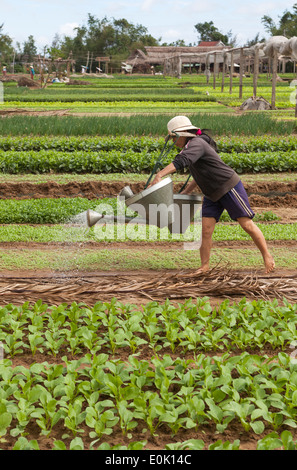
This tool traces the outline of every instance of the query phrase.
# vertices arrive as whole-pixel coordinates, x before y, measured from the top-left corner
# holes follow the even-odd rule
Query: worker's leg
[[[204,196],[202,208],[202,230],[200,252],[201,266],[196,273],[207,272],[209,269],[210,256],[212,244],[212,237],[216,224],[219,220],[222,213],[224,209],[220,203],[221,202],[213,202]]]
[[[250,218],[246,217],[238,217],[237,220],[243,229],[249,234],[261,253],[264,261],[266,272],[267,273],[271,272],[274,268],[275,264],[274,260],[267,247],[266,241],[262,232],[257,226]]]
[[[264,261],[266,272],[267,273],[271,272],[275,266],[274,260],[267,247],[266,241],[262,232],[253,221],[254,213],[250,206],[247,194],[241,181],[239,183],[224,196],[220,200],[221,204],[225,207],[232,219],[238,221],[241,226],[251,237],[261,253]]]
[[[200,250],[201,266],[197,272],[197,273],[201,272],[205,272],[209,270],[210,255],[212,244],[212,237],[216,223],[216,219],[212,217],[202,217],[202,234]]]

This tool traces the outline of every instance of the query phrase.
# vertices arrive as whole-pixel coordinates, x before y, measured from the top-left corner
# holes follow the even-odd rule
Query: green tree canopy
[[[33,60],[34,56],[36,56],[37,52],[37,49],[33,35],[29,35],[26,41],[24,41],[23,46],[22,54],[27,56],[28,60],[29,61]]]
[[[194,26],[199,34],[199,40],[202,41],[222,41],[226,46],[228,43],[231,32],[227,34],[222,34],[214,24],[213,21],[209,21],[211,22],[198,23]]]
[[[251,47],[257,44],[258,43],[263,43],[265,40],[265,38],[260,38],[260,33],[258,32],[254,38],[246,40],[245,47]]]
[[[8,35],[3,32],[4,22],[0,27],[0,60],[2,64],[4,64],[11,59],[10,58],[10,57],[13,53],[13,48],[12,44],[13,40]]]
[[[118,60],[126,59],[132,49],[138,48],[142,49],[146,46],[158,45],[158,40],[152,37],[148,32],[147,28],[140,24],[135,25],[129,22],[125,19],[109,19],[105,17],[102,19],[96,18],[94,15],[88,14],[87,24],[75,28],[75,36],[72,38],[66,36],[60,41],[59,46],[62,55],[67,56],[71,51],[78,65],[84,63],[87,53],[93,54],[93,57],[100,56],[112,56],[113,59]]]
[[[285,37],[290,38],[297,35],[297,3],[295,3],[292,8],[293,10],[292,12],[285,10],[282,15],[279,19],[278,25],[269,15],[264,15],[262,18],[262,22],[267,32],[274,36],[280,35]]]

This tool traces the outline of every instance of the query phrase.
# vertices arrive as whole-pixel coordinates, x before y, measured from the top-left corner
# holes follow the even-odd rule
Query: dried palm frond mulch
[[[38,278],[0,278],[0,300],[4,302],[19,303],[27,301],[35,302],[40,299],[44,301],[56,303],[63,302],[83,302],[89,304],[99,301],[107,301],[113,297],[118,299],[138,297],[158,301],[165,301],[165,299],[179,300],[206,296],[223,298],[242,297],[269,300],[276,298],[281,300],[285,298],[290,302],[297,302],[297,276],[283,277],[271,274],[258,276],[254,273],[239,273],[219,267],[215,267],[207,273],[184,272],[174,273],[163,272],[159,274],[155,272],[150,275],[138,274],[134,272],[133,276],[128,274],[112,274],[106,273],[94,274],[66,275]]]

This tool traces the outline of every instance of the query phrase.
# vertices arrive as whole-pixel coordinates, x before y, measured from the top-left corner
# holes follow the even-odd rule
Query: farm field
[[[227,88],[221,94],[219,79],[215,90],[205,83],[205,77],[193,75],[177,79],[158,77],[117,76],[112,79],[88,79],[89,85],[52,84],[43,90],[19,89],[13,81],[4,85],[4,103],[0,104],[0,336],[2,359],[0,363],[0,449],[65,450],[71,449],[128,450],[292,450],[297,448],[297,375],[296,350],[297,292],[296,255],[297,223],[297,144],[294,106],[290,101],[290,76],[277,87],[277,109],[270,112],[240,112],[235,78],[233,94]],[[224,214],[215,229],[210,273],[195,275],[199,265],[199,224],[183,236],[171,236],[166,229],[157,230],[153,238],[147,226],[127,231],[127,226],[98,226],[87,228],[82,217],[87,209],[120,211],[117,197],[123,187],[129,185],[135,194],[142,191],[163,147],[167,121],[176,114],[186,114],[199,126],[212,129],[221,157],[240,174],[256,216],[255,221],[263,232],[276,262],[275,272],[265,275],[260,255],[247,235]],[[258,94],[269,100],[271,91],[267,77],[262,76]],[[172,177],[176,194],[188,176],[179,174]],[[252,94],[252,79],[247,79],[242,102]],[[172,148],[163,163],[168,164],[176,152]]]

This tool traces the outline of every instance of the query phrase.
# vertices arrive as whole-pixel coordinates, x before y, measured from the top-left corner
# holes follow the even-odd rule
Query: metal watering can
[[[197,211],[201,209],[201,197],[196,195],[189,195],[173,194],[173,184],[171,178],[169,177],[135,195],[134,195],[129,187],[125,187],[119,195],[125,198],[125,205],[139,214],[140,218],[124,216],[120,217],[109,215],[104,215],[89,209],[87,212],[87,223],[90,228],[99,221],[108,223],[113,222],[126,223],[130,222],[142,224],[155,225],[160,228],[167,227],[171,233],[184,233],[192,222]]]
[[[139,218],[125,216],[120,217],[109,215],[104,215],[89,209],[87,212],[87,223],[90,228],[100,221],[104,223],[113,222],[128,223],[130,222],[142,224],[154,225],[160,228],[167,227],[171,233],[182,234],[186,231],[190,224],[194,219],[196,213],[201,209],[202,201],[201,196],[195,195],[191,195],[173,194],[173,183],[170,176],[152,186],[148,187],[153,175],[167,154],[171,150],[172,145],[167,151],[164,156],[164,151],[167,145],[169,139],[167,138],[163,149],[145,186],[144,190],[138,194],[134,194],[129,186],[124,187],[119,196],[124,199],[126,205],[140,216]],[[180,193],[186,185],[187,181],[180,190]]]

